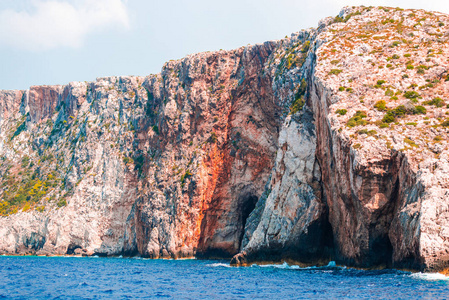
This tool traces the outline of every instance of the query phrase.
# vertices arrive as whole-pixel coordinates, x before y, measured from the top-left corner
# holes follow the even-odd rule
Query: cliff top
[[[449,98],[449,16],[441,13],[386,7],[345,7],[337,18],[330,18],[323,20],[329,25],[318,37],[323,43],[317,51],[317,59],[316,76],[331,89],[332,99],[330,116],[332,127],[339,131],[342,137],[350,142],[360,155],[360,162],[367,163],[372,160],[379,160],[390,155],[392,149],[405,152],[416,171],[420,163],[427,165],[439,159],[447,160],[448,156]]]

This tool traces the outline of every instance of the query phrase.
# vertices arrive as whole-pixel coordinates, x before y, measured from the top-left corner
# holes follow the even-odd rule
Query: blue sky
[[[336,15],[344,5],[384,5],[408,8],[420,8],[449,13],[449,2],[445,0],[364,0],[230,0],[224,1],[184,0],[0,0],[0,89],[27,89],[30,85],[53,84],[65,84],[72,81],[92,81],[97,77],[119,75],[146,75],[159,72],[165,61],[181,58],[188,54],[205,51],[237,48],[243,45],[258,43],[283,37],[304,28],[315,27],[321,18]]]

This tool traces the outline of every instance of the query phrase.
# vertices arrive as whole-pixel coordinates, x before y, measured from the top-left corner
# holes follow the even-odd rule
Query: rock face
[[[362,267],[391,267],[424,270],[441,270],[449,266],[449,184],[447,98],[449,94],[449,16],[437,13],[378,7],[347,7],[338,16],[321,21],[317,29],[304,30],[282,40],[226,51],[201,53],[166,63],[160,74],[143,77],[119,77],[99,78],[96,82],[74,83],[64,86],[31,87],[28,91],[0,91],[0,154],[1,158],[0,253],[23,254],[139,255],[152,258],[171,257],[231,258],[235,265],[286,260],[301,264],[321,264],[333,260],[346,265]]]

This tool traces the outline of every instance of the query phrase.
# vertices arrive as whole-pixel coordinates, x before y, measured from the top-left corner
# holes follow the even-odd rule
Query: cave
[[[259,198],[253,195],[249,195],[251,196],[244,197],[242,201],[240,203],[241,209],[239,210],[240,212],[240,223],[238,227],[241,231],[239,235],[238,245],[241,245],[245,231],[246,223],[248,219],[249,216],[254,209],[257,203],[258,199]]]

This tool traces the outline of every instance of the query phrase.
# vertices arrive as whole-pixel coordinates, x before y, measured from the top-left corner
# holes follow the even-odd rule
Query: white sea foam
[[[432,281],[444,280],[449,281],[449,277],[439,273],[413,273],[415,274],[411,274],[411,277],[418,279]]]
[[[336,261],[331,261],[327,264],[329,265],[318,267],[319,266],[301,267],[297,265],[290,265],[286,262],[285,262],[281,264],[264,264],[260,265],[256,264],[250,265],[253,267],[264,267],[264,268],[268,267],[282,269],[287,269],[296,270],[300,269],[304,270],[311,269],[330,268],[336,268],[337,266],[335,262]]]
[[[304,270],[311,269],[332,268],[347,268],[345,267],[337,267],[335,261],[331,261],[327,264],[329,265],[318,267],[319,266],[301,267],[297,265],[290,265],[286,262],[285,262],[281,264],[252,264],[251,267],[270,268],[284,269],[293,270],[297,270],[301,269]],[[213,264],[208,264],[205,266],[214,267],[232,267],[228,264],[224,263],[211,263]]]
[[[232,267],[228,264],[222,263],[211,263],[213,264],[208,264],[205,266],[212,267]]]

